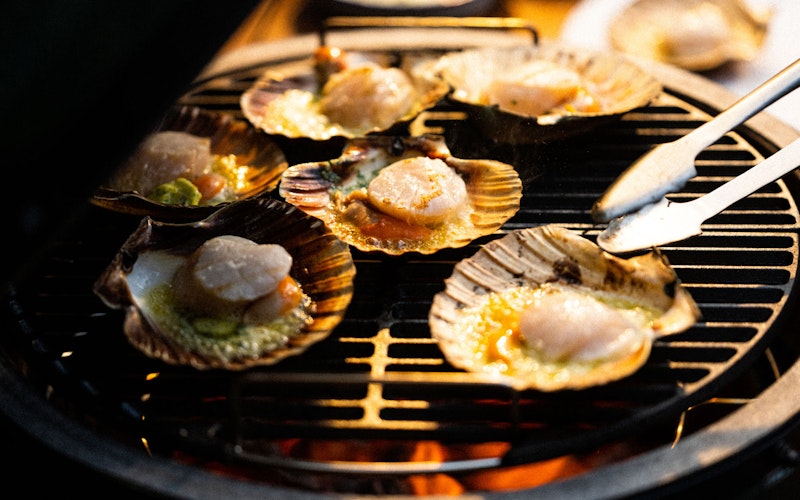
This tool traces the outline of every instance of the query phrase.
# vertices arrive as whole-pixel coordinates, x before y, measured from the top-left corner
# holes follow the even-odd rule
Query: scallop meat
[[[759,52],[765,40],[772,12],[768,9],[755,9],[743,0],[638,0],[626,8],[612,20],[609,29],[609,39],[612,47],[621,51],[674,65],[692,71],[709,71],[730,62],[752,60]]]
[[[240,370],[259,365],[269,365],[302,353],[310,346],[326,338],[341,321],[352,298],[355,269],[349,247],[335,236],[318,220],[279,200],[257,197],[228,205],[201,221],[177,223],[160,222],[146,216],[95,283],[94,292],[111,308],[125,311],[124,333],[130,343],[147,356],[172,364],[204,369]]]
[[[320,47],[312,61],[270,69],[242,94],[240,104],[244,115],[253,125],[269,134],[291,138],[305,138],[317,141],[325,141],[335,138],[352,138],[374,133],[403,133],[408,124],[423,111],[434,106],[447,93],[447,86],[426,69],[433,63],[432,56],[424,54],[414,55],[351,52],[329,47]]]
[[[288,165],[285,155],[276,143],[244,120],[236,119],[231,114],[214,112],[191,106],[178,106],[169,111],[157,128],[145,137],[126,161],[119,165],[105,182],[94,191],[90,201],[95,205],[118,212],[135,215],[156,217],[162,220],[197,220],[207,216],[224,205],[268,193],[276,188],[281,175]]]
[[[660,82],[639,66],[621,55],[570,49],[551,42],[535,45],[518,45],[506,47],[484,47],[446,54],[431,69],[452,88],[447,99],[465,110],[476,127],[486,136],[496,142],[510,144],[540,143],[555,141],[582,134],[620,117],[625,113],[650,104],[663,91]]]
[[[375,136],[352,139],[347,142],[341,156],[329,161],[300,163],[286,170],[279,185],[279,193],[287,202],[320,219],[342,240],[362,251],[378,251],[393,255],[411,252],[430,254],[444,248],[462,247],[479,237],[494,233],[519,210],[523,186],[514,166],[494,160],[482,159],[461,159],[452,156],[442,136],[424,135],[419,137]]]
[[[478,374],[488,382],[503,383],[520,390],[531,389],[542,391],[577,390],[608,383],[631,375],[647,362],[654,340],[691,328],[700,318],[699,308],[681,283],[664,255],[657,251],[625,259],[606,253],[587,238],[560,226],[546,225],[513,231],[501,238],[489,242],[471,257],[459,262],[445,284],[445,289],[434,297],[429,316],[431,333],[448,361],[455,367]]]

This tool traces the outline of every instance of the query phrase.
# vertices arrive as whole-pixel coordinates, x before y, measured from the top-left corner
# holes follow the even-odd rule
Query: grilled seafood
[[[451,219],[467,206],[468,194],[464,180],[442,159],[419,156],[396,161],[380,170],[375,178],[370,181],[367,187],[368,202],[379,211],[410,224],[417,224],[429,227],[441,224]]]
[[[757,54],[765,39],[771,11],[757,11],[741,0],[638,0],[619,14],[611,23],[609,30],[609,40],[615,49],[675,65],[694,71],[707,71],[732,61],[749,61]]]
[[[164,220],[201,219],[226,204],[269,192],[277,186],[281,174],[288,164],[282,151],[274,142],[244,121],[234,119],[231,115],[213,112],[190,106],[182,106],[169,111],[157,129],[147,136],[123,165],[119,166],[106,182],[94,191],[91,201],[96,205],[119,212],[157,217]]]
[[[265,323],[277,319],[280,315],[300,305],[303,294],[298,284],[289,274],[292,264],[292,256],[279,244],[258,244],[248,239],[232,235],[223,235],[207,240],[185,260],[177,270],[169,286],[173,290],[175,300],[182,310],[192,314],[203,314],[202,318],[208,318],[207,314],[220,318],[237,320],[246,325]],[[307,311],[300,311],[302,317],[308,317]],[[309,302],[304,309],[311,307]]]
[[[341,239],[363,251],[379,251],[394,255],[410,252],[433,253],[443,248],[464,246],[474,239],[494,232],[518,211],[522,190],[520,178],[512,166],[493,160],[466,160],[452,157],[441,136],[426,136],[417,137],[372,136],[350,140],[339,158],[330,161],[305,163],[292,166],[285,172],[279,185],[279,192],[289,203],[322,220]]]
[[[599,93],[592,89],[589,84],[583,82],[578,72],[570,68],[564,67],[552,61],[537,60],[512,69],[492,80],[485,89],[485,94],[479,99],[487,105],[497,105],[499,109],[513,113],[530,116],[538,116],[547,114],[584,112],[598,112],[602,108],[599,98]]]
[[[320,112],[327,117],[330,122],[338,124],[344,129],[359,131],[367,131],[373,128],[386,129],[390,127],[410,110],[415,98],[415,90],[410,77],[400,69],[392,67],[384,68],[374,64],[366,64],[334,73],[323,87],[320,102]]]
[[[252,199],[229,205],[200,222],[177,224],[144,219],[95,283],[94,291],[109,307],[126,310],[124,330],[130,343],[147,355],[172,364],[189,365],[199,369],[217,368],[240,370],[256,365],[273,364],[289,356],[300,354],[310,345],[325,338],[340,321],[351,299],[355,270],[348,246],[336,238],[317,220],[278,200]]]
[[[446,54],[431,69],[453,89],[447,99],[466,110],[475,124],[488,137],[498,142],[514,144],[544,142],[566,138],[585,132],[616,118],[628,111],[647,105],[661,93],[661,85],[656,79],[629,61],[616,55],[573,50],[553,44],[543,44],[536,46],[485,47]]]
[[[700,312],[692,298],[682,286],[664,256],[656,252],[625,260],[605,253],[589,240],[560,227],[549,225],[514,231],[485,245],[473,256],[457,264],[443,291],[435,296],[429,315],[430,331],[450,363],[457,367],[484,375],[489,380],[506,383],[516,388],[549,391],[581,389],[614,381],[632,374],[647,361],[654,339],[688,329],[700,318]]]
[[[275,69],[264,74],[241,96],[240,104],[245,117],[255,126],[270,134],[323,141],[338,137],[352,138],[378,132],[386,132],[406,125],[422,111],[435,105],[447,91],[447,86],[424,70],[430,63],[430,56],[405,57],[398,63],[390,56],[345,52],[329,47],[322,47],[316,53],[313,61],[289,68]]]

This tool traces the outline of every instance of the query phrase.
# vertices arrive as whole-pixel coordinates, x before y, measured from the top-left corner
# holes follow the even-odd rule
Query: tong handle
[[[798,138],[760,163],[715,189],[709,193],[689,203],[697,206],[707,218],[720,212],[735,202],[746,197],[762,187],[776,180],[800,166],[800,138]]]
[[[713,143],[725,134],[757,113],[800,86],[800,58],[791,64],[749,93],[742,97],[712,120],[705,123],[676,142],[682,142],[688,148],[698,153]]]
[[[327,33],[332,28],[412,28],[416,27],[427,28],[469,28],[492,29],[522,29],[530,32],[534,45],[538,44],[539,36],[535,26],[525,19],[512,17],[462,17],[430,16],[426,17],[408,16],[336,16],[325,19],[319,30],[319,45],[325,47],[327,43]]]

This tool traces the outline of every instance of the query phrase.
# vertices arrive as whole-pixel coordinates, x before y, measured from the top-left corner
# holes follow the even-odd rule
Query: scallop
[[[447,93],[447,86],[425,69],[432,63],[432,57],[425,55],[392,56],[388,54],[372,54],[342,51],[335,48],[321,47],[312,61],[304,61],[302,65],[268,70],[241,96],[240,103],[244,115],[251,123],[269,134],[291,138],[306,138],[316,141],[325,141],[335,138],[352,138],[374,133],[401,133],[408,124],[423,111],[434,106]]]
[[[750,61],[756,56],[765,41],[771,10],[756,10],[741,0],[638,0],[624,10],[613,19],[609,28],[609,40],[615,49],[628,53],[675,65],[693,71],[708,71],[733,61]]]
[[[362,251],[377,251],[392,255],[414,252],[430,254],[444,248],[462,247],[479,237],[494,233],[519,210],[523,184],[513,166],[495,160],[481,159],[462,159],[453,157],[441,136],[424,135],[417,137],[391,136],[375,136],[352,139],[347,142],[341,156],[330,161],[300,163],[286,170],[279,185],[279,193],[287,202],[320,219],[342,240]]]
[[[279,200],[255,198],[228,205],[201,221],[180,223],[160,222],[146,216],[94,284],[94,292],[111,308],[125,311],[124,333],[130,343],[147,356],[175,365],[185,365],[200,369],[240,370],[259,365],[269,365],[302,353],[310,346],[326,338],[341,321],[352,298],[355,269],[349,247],[335,236],[318,220]]]
[[[655,78],[636,64],[617,54],[575,50],[552,43],[536,45],[476,48],[444,55],[431,69],[451,87],[448,98],[452,103],[464,109],[476,127],[486,136],[496,142],[510,144],[543,143],[580,135],[618,118],[627,112],[649,104],[662,92],[662,86]]]
[[[606,253],[588,239],[565,228],[553,224],[513,231],[484,245],[477,253],[457,264],[443,291],[434,296],[429,315],[430,331],[448,361],[455,367],[478,374],[487,381],[506,384],[519,390],[532,389],[543,391],[576,390],[609,383],[635,373],[648,360],[654,340],[689,329],[700,319],[700,310],[680,281],[664,255],[657,251],[625,259]]]
[[[165,220],[197,220],[230,203],[269,193],[277,187],[281,174],[289,166],[284,153],[275,142],[245,121],[226,113],[219,113],[192,106],[178,106],[168,111],[158,127],[145,137],[126,161],[119,165],[108,179],[94,191],[91,200],[92,204],[117,212],[141,216],[150,216]]]

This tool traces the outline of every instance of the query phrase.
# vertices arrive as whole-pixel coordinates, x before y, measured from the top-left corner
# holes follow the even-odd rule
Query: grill
[[[497,234],[461,249],[445,250],[430,256],[387,257],[354,251],[357,273],[354,299],[343,322],[327,340],[280,364],[241,373],[199,372],[146,359],[127,344],[122,333],[122,313],[108,310],[91,292],[92,284],[140,220],[88,205],[73,217],[24,280],[13,285],[7,301],[4,370],[25,381],[7,388],[12,400],[42,408],[48,423],[93,442],[119,446],[135,459],[152,457],[167,472],[174,463],[198,466],[195,482],[211,471],[212,480],[245,479],[260,485],[289,484],[307,491],[321,488],[352,492],[382,493],[385,477],[447,473],[466,480],[473,474],[541,463],[613,448],[606,461],[613,462],[622,441],[628,457],[650,449],[661,454],[677,434],[706,439],[705,424],[724,419],[738,407],[755,408],[765,387],[789,384],[798,349],[777,348],[793,341],[786,334],[797,303],[795,280],[798,263],[798,178],[791,176],[771,184],[708,221],[702,235],[662,249],[703,312],[703,320],[686,332],[657,341],[647,365],[626,380],[583,391],[546,394],[485,383],[447,364],[428,332],[427,316],[431,301],[458,260],[473,254],[481,244],[514,229],[552,223],[595,237],[602,228],[592,225],[588,209],[617,175],[652,145],[677,139],[724,108],[701,97],[721,93],[705,81],[653,66],[665,85],[665,94],[650,107],[630,112],[619,122],[587,136],[546,145],[504,146],[483,141],[459,112],[442,104],[412,123],[413,132],[443,133],[454,156],[494,158],[517,166],[525,187],[521,210]],[[771,155],[785,141],[756,120],[726,135],[697,158],[698,174],[675,199],[683,201],[700,196]],[[237,98],[266,68],[300,59],[310,53],[303,47],[294,53],[280,51],[260,56],[261,61],[199,80],[179,102],[240,115]],[[282,145],[290,164],[338,155],[338,143],[319,150]],[[755,438],[743,433],[731,446],[748,446]],[[787,425],[785,419],[762,431],[767,433]],[[785,412],[775,410],[765,419],[780,418]],[[427,448],[440,453],[433,457],[419,451]]]

